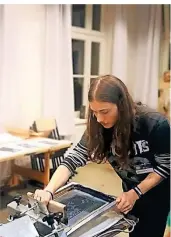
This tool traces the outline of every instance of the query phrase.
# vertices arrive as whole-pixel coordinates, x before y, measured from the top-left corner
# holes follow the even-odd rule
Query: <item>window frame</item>
[[[101,31],[92,30],[92,21],[93,5],[86,5],[86,11],[85,18],[86,16],[85,23],[85,28],[72,26],[71,29],[71,40],[75,39],[76,40],[83,40],[84,42],[84,73],[83,75],[73,74],[73,79],[76,78],[83,78],[84,81],[83,86],[83,97],[82,102],[83,100],[83,105],[87,107],[88,98],[87,98],[90,82],[90,78],[94,78],[98,76],[98,75],[91,75],[91,43],[94,42],[100,43],[99,62],[99,75],[103,75],[106,71],[106,66],[107,62],[103,60],[104,58],[108,57],[106,47],[107,49],[107,42],[106,38],[105,25],[104,26],[105,21],[104,16],[105,18],[105,9],[106,11],[105,5],[101,5],[101,28],[100,26]],[[79,112],[80,111],[75,111],[77,116],[78,116]]]

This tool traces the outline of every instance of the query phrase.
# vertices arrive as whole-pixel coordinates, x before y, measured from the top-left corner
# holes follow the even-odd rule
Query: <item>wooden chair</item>
[[[53,118],[44,118],[34,121],[31,127],[32,130],[36,132],[43,132],[45,136],[54,139],[61,140],[62,137],[60,136],[57,125],[56,120]],[[58,151],[51,155],[50,176],[51,177],[57,168],[61,163],[64,159],[64,155],[67,150],[69,147],[68,148],[64,148]],[[32,155],[31,158],[31,163],[32,169],[37,170],[44,172],[44,155],[42,154],[38,154],[36,155]]]

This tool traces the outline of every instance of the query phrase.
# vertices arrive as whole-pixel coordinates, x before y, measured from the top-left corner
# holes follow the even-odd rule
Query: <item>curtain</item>
[[[45,71],[43,91],[43,114],[45,117],[50,116],[56,118],[60,134],[66,136],[74,134],[74,96],[73,87],[72,68],[71,33],[71,10],[70,5],[50,5],[46,7],[46,26],[45,49]]]
[[[113,43],[113,49],[112,66],[112,70],[114,75],[122,80],[125,84],[127,80],[127,54],[128,48],[127,50],[128,44],[128,38],[127,25],[128,27],[127,18],[127,9],[126,5],[115,5],[114,10],[113,8],[114,19],[113,17],[114,23]]]
[[[74,108],[73,89],[72,68],[71,45],[71,12],[70,5],[19,5],[12,5],[0,5],[0,110],[1,114],[0,119],[0,123],[3,127],[5,125],[23,128],[27,128],[32,124],[34,120],[45,116],[50,117],[55,117],[61,135],[72,135],[74,132]],[[0,164],[0,170],[4,170],[5,177],[10,176],[9,168],[10,162]],[[26,161],[23,158],[23,162],[18,162],[24,165]],[[3,180],[3,174],[0,179]]]
[[[2,67],[0,79],[0,93],[1,95],[0,100],[1,122],[11,126],[22,127],[24,128],[29,127],[30,123],[39,115],[41,114],[41,97],[43,68],[43,63],[44,53],[43,49],[44,43],[42,39],[44,36],[44,22],[45,16],[43,6],[39,5],[4,5],[3,10],[3,28],[2,37],[3,39],[1,47],[3,48],[1,56],[2,58]]]
[[[0,69],[0,107],[1,115],[0,122],[7,124],[27,128],[36,119],[43,116],[54,116],[57,120],[59,129],[63,135],[71,135],[74,131],[74,107],[73,90],[72,67],[71,44],[71,12],[70,5],[4,5],[1,12],[1,21],[0,42],[1,54],[0,58],[1,62]]]
[[[162,6],[162,29],[163,33],[161,38],[161,42],[160,59],[160,78],[163,77],[163,73],[169,70],[170,68],[169,61],[170,51],[169,47],[170,43],[170,5],[164,4]]]
[[[148,105],[153,108],[157,109],[158,99],[158,86],[159,72],[160,50],[161,28],[161,5],[114,5],[113,26],[113,62],[112,73],[117,76],[118,75],[124,76],[119,78],[124,81],[131,93],[134,99]],[[117,42],[120,42],[117,49]]]

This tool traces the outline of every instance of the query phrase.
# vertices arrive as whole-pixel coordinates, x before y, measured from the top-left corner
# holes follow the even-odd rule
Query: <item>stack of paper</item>
[[[5,133],[0,133],[0,145],[3,144],[7,143],[16,142],[23,140],[23,139],[17,136],[11,135],[10,133],[4,132]]]

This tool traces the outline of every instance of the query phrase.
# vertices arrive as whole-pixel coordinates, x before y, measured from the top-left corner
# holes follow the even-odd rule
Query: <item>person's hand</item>
[[[48,205],[49,202],[52,198],[51,194],[45,190],[43,190],[37,189],[34,194],[34,199],[37,199],[35,200],[40,201],[47,205]]]
[[[119,211],[125,214],[126,214],[130,211],[131,211],[137,199],[139,199],[138,195],[136,193],[132,188],[131,190],[127,192],[123,192],[116,200],[116,206]]]

